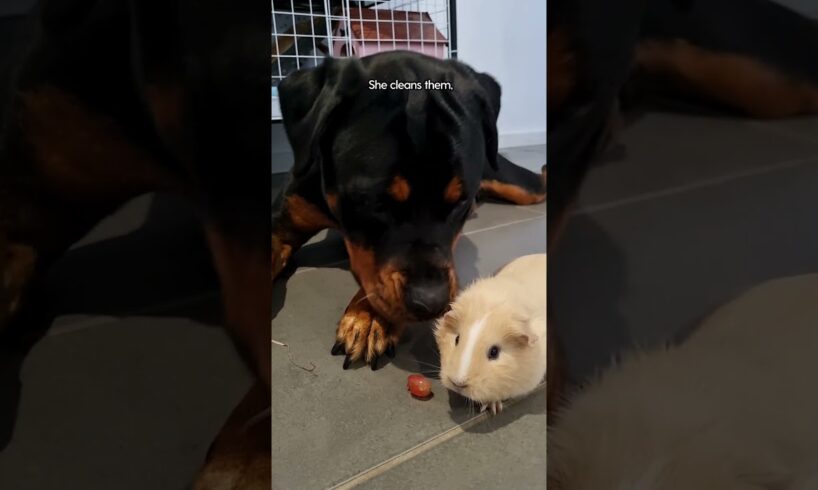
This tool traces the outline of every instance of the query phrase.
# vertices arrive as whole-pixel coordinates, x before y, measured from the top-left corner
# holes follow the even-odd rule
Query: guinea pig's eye
[[[499,355],[500,349],[498,346],[494,345],[489,349],[488,354],[488,358],[489,360],[493,360],[497,359]]]
[[[459,333],[455,338],[455,345],[458,345],[459,341]]]

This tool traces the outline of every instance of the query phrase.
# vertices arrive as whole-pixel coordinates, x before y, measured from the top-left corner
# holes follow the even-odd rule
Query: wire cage
[[[300,68],[317,66],[328,56],[341,57],[350,56],[361,57],[392,50],[410,50],[441,58],[456,57],[456,48],[452,26],[454,0],[272,0],[272,71],[273,119],[280,119],[276,87],[281,80]]]

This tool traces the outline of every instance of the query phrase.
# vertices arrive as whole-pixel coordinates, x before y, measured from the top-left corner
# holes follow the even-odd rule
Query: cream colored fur
[[[818,489],[818,274],[773,281],[754,289],[715,312],[679,347],[634,354],[605,374],[562,410],[549,434],[549,490],[627,490]]]
[[[536,254],[518,258],[500,270],[496,275],[476,281],[457,298],[450,312],[439,321],[434,332],[441,356],[441,381],[444,386],[484,405],[501,408],[500,401],[530,393],[545,377],[547,357],[546,327],[546,254]],[[493,345],[499,348],[498,359],[490,360],[487,355]],[[458,388],[455,383],[467,386]],[[459,334],[459,342],[454,343]]]

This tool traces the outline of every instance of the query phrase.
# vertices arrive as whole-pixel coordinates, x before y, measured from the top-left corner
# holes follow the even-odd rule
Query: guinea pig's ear
[[[506,336],[508,340],[519,347],[527,347],[535,345],[540,340],[532,323],[537,320],[532,320],[522,317],[513,317],[511,321],[511,326]]]
[[[435,333],[453,332],[456,321],[456,317],[457,313],[452,308],[448,312],[438,319],[435,325]]]
[[[433,330],[433,334],[435,339],[438,344],[447,336],[455,332],[454,326],[455,322],[455,318],[453,310],[450,309],[446,314],[436,320]]]
[[[278,86],[283,123],[293,149],[295,159],[293,171],[296,176],[301,176],[320,169],[323,160],[322,149],[322,140],[331,131],[333,115],[337,114],[342,105],[365,85],[365,74],[363,66],[357,58],[327,58],[320,66],[297,71],[286,78]]]
[[[500,112],[501,88],[495,79],[486,73],[475,73],[476,77],[482,92],[480,99],[483,112],[482,119],[482,124],[485,140],[485,150],[487,161],[492,169],[497,170],[498,166],[497,161],[498,143],[497,120]]]

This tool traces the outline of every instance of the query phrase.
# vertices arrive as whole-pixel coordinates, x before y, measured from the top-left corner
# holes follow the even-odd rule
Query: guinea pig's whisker
[[[435,364],[422,361],[418,360],[415,361],[418,363],[418,364],[428,366],[436,369],[440,369],[442,367],[438,364]]]
[[[467,397],[462,397],[464,404],[464,408],[468,414],[470,418],[473,416],[473,404],[470,399],[466,398]]]

